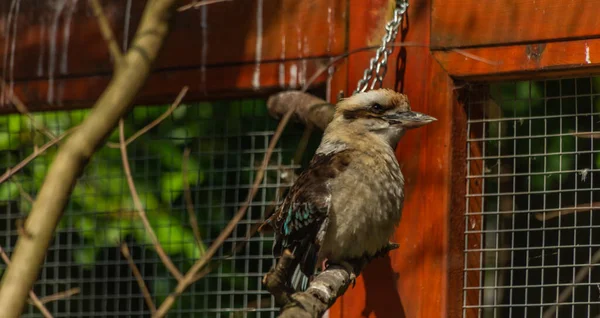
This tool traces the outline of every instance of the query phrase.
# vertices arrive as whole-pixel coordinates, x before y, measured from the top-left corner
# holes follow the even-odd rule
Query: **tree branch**
[[[312,279],[307,289],[302,292],[294,292],[288,285],[289,278],[297,264],[292,254],[286,250],[275,266],[263,277],[263,283],[282,308],[279,318],[305,318],[321,317],[325,312],[329,308],[334,304],[337,298],[344,294],[346,290],[363,269],[371,260],[366,258],[353,260],[347,263],[352,266],[347,267],[338,265],[331,265]],[[386,255],[390,251],[398,248],[398,244],[390,243],[380,251],[372,259]]]
[[[90,0],[90,4],[92,7],[95,16],[98,22],[101,33],[108,46],[111,55],[114,61],[114,65],[115,71],[119,69],[123,61],[122,51],[117,43],[109,22],[104,13],[101,5],[98,0]]]
[[[159,124],[171,115],[172,112],[180,105],[188,90],[188,86],[184,86],[174,101],[169,108],[162,114],[157,118],[150,123],[145,126],[141,129],[125,140],[125,145],[128,146],[139,137],[147,132]],[[120,149],[120,143],[107,142],[106,144],[109,148],[113,148]]]
[[[35,291],[31,290],[29,292],[29,297],[32,304],[37,307],[45,318],[54,318],[51,314],[34,292]],[[0,247],[0,256],[6,265],[9,266],[11,263],[9,258],[2,247]]]
[[[178,0],[155,0],[147,2],[132,47],[124,57],[124,63],[119,65],[119,69],[85,120],[61,146],[48,172],[34,204],[24,226],[25,232],[31,234],[27,237],[22,236],[18,238],[12,258],[12,263],[3,274],[0,291],[0,311],[4,317],[19,317],[25,305],[27,296],[35,281],[57,224],[61,217],[77,179],[94,153],[102,144],[113,130],[122,116],[128,111],[133,100],[144,84],[168,32],[170,19],[175,10]]]
[[[589,264],[582,267],[578,270],[572,283],[572,285],[567,287],[561,291],[555,305],[553,305],[546,310],[543,315],[543,318],[548,318],[553,317],[561,303],[565,302],[572,294],[577,284],[579,283],[588,277],[593,269],[593,265],[594,265],[600,262],[600,248],[594,252],[591,258]]]
[[[190,153],[190,148],[185,148],[184,152],[182,164],[182,174],[184,191],[184,195],[186,203],[186,209],[188,213],[190,225],[192,228],[196,243],[200,251],[203,253],[205,252],[205,248],[201,238],[200,231],[198,225],[198,221],[194,210],[190,188],[188,182],[188,165]]]
[[[223,2],[228,2],[234,0],[206,0],[200,1],[196,0],[191,3],[180,7],[176,10],[180,12],[185,11],[191,9],[196,9],[202,6]]]
[[[51,302],[68,298],[81,292],[81,290],[79,287],[75,287],[65,291],[56,293],[51,295],[40,298],[40,302],[43,304],[50,302]]]
[[[173,305],[177,297],[182,294],[186,288],[197,280],[197,273],[208,264],[210,260],[233,231],[238,223],[244,216],[258,190],[263,178],[271,156],[276,145],[295,109],[290,108],[280,122],[271,140],[262,162],[261,167],[256,174],[254,182],[246,201],[211,245],[203,256],[195,262],[175,288],[175,291],[168,296],[163,302],[153,317],[164,317]]]
[[[128,264],[139,286],[145,300],[152,314],[156,313],[156,307],[153,302],[149,291],[145,283],[139,270],[135,264],[133,260],[128,247],[124,241],[121,247],[121,252],[128,262]]]
[[[269,112],[273,117],[278,119],[290,109],[294,109],[295,118],[304,124],[311,124],[319,129],[324,130],[332,119],[336,108],[331,104],[322,99],[307,93],[299,91],[285,91],[271,96],[267,102],[267,107]]]
[[[6,170],[5,173],[0,176],[0,184],[4,182],[26,166],[33,160],[43,153],[49,148],[55,145],[59,142],[77,127],[75,127],[68,130],[61,135],[43,145],[43,146],[36,149],[29,155],[15,166]]]
[[[147,233],[148,233],[158,255],[165,266],[178,281],[182,279],[183,275],[181,273],[173,263],[162,247],[147,217],[135,186],[129,165],[124,135],[124,124],[122,118],[119,122],[119,136],[121,148],[120,148],[123,167],[128,185],[135,207]]]

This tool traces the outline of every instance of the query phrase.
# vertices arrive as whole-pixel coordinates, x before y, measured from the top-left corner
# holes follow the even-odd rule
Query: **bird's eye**
[[[380,112],[384,111],[384,107],[381,105],[376,103],[372,105],[371,108],[374,112]]]

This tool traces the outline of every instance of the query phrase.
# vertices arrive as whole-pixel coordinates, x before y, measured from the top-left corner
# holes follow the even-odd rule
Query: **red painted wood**
[[[596,70],[600,67],[600,39],[588,39],[584,40],[565,41],[493,47],[472,48],[453,51],[434,51],[434,56],[446,71],[453,77],[468,80],[474,80],[519,78],[524,76],[533,77],[547,76],[549,72],[556,73],[557,71],[563,74],[579,74]]]
[[[290,78],[290,69],[304,69],[307,76],[319,71],[328,60],[320,59],[316,60],[276,62],[261,64],[260,80],[264,87],[257,91],[253,89],[252,83],[255,78],[255,65],[224,66],[216,68],[208,68],[204,71],[197,69],[188,69],[166,72],[156,72],[151,75],[142,91],[137,97],[135,103],[144,104],[171,103],[183,86],[189,86],[190,90],[186,96],[186,101],[205,100],[220,98],[239,98],[257,96],[262,96],[287,87],[299,89],[306,79],[304,75],[295,73],[294,80]],[[15,92],[27,106],[31,110],[70,109],[87,107],[98,98],[110,81],[110,75],[57,79],[54,83],[57,103],[49,105],[46,102],[48,87],[48,80],[33,80],[16,82],[14,88]],[[313,87],[325,86],[327,82],[327,71],[314,82]],[[281,66],[286,70],[284,79],[288,85],[281,87],[279,74]],[[0,113],[15,112],[15,108],[11,107],[0,107]],[[203,74],[211,80],[204,83],[197,81]],[[343,79],[343,72],[335,78]],[[289,84],[296,83],[293,87]]]
[[[597,10],[600,5],[600,0],[573,0],[567,1],[545,0],[433,0],[431,15],[431,45],[435,48],[447,48],[502,45],[563,39],[590,38],[597,37],[600,29],[600,21],[597,17]]]
[[[232,1],[209,5],[205,9],[191,10],[176,14],[171,31],[155,66],[151,80],[141,96],[154,97],[159,101],[172,99],[183,85],[191,85],[190,96],[201,98],[216,98],[239,96],[239,92],[252,92],[261,94],[278,89],[296,87],[312,75],[311,60],[342,54],[346,46],[347,0],[300,1],[294,0],[263,0],[262,11],[257,8],[258,1]],[[14,81],[21,90],[28,85],[28,93],[31,110],[63,105],[90,106],[103,88],[112,68],[106,44],[100,35],[98,25],[85,1],[77,1],[75,7],[70,7],[70,0],[64,8],[57,8],[52,0],[0,1],[0,71],[8,82]],[[102,0],[106,15],[111,23],[118,43],[122,45],[125,34],[126,0]],[[130,41],[135,34],[146,0],[133,0],[127,35]],[[176,79],[157,85],[152,83],[167,77]],[[286,67],[280,72],[277,63],[286,60]],[[47,93],[47,87],[53,87],[51,99]],[[82,89],[82,92],[70,92],[70,88]],[[11,4],[19,2],[19,12]],[[182,0],[181,5],[189,2]],[[253,74],[248,78],[249,70]]]
[[[387,257],[372,262],[358,278],[355,288],[351,288],[331,310],[331,317],[448,317],[448,293],[460,293],[460,290],[450,291],[448,274],[451,267],[457,273],[456,263],[462,264],[462,249],[454,249],[456,255],[449,255],[450,234],[462,236],[462,234],[450,233],[451,207],[460,204],[451,202],[453,151],[452,136],[455,123],[455,112],[464,112],[453,96],[453,83],[447,74],[433,58],[426,47],[406,47],[401,54],[405,57],[406,69],[402,72],[403,61],[398,67],[394,54],[384,86],[401,90],[408,95],[413,109],[427,113],[438,118],[438,122],[408,133],[399,144],[397,155],[406,179],[406,199],[401,223],[393,239],[402,246]],[[384,29],[380,26],[388,20],[391,8],[389,1],[368,1],[350,0],[350,50],[378,43]],[[429,41],[429,1],[412,1],[409,10],[409,25],[405,40],[420,43]],[[373,52],[352,56],[349,60],[350,65],[348,78],[353,89]],[[378,21],[378,28],[371,25],[369,21]]]

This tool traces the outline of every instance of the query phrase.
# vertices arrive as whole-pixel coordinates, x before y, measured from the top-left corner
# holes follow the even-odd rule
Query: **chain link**
[[[389,55],[393,52],[393,46],[387,47],[394,42],[398,33],[399,28],[402,22],[402,16],[406,13],[408,6],[408,0],[397,0],[393,18],[385,25],[386,33],[382,39],[382,44],[377,50],[375,56],[370,61],[369,67],[364,71],[363,78],[359,80],[354,94],[366,91],[369,86],[369,82],[373,80],[369,89],[373,89],[378,85],[381,87],[383,79],[387,71],[387,64]]]

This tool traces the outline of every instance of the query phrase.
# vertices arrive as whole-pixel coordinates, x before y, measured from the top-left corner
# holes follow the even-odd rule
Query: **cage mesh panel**
[[[600,138],[600,78],[576,78],[491,84],[471,87],[466,106],[468,115],[467,164],[467,189],[465,221],[465,252],[463,317],[598,317],[600,313],[600,228],[600,215],[596,209],[600,206],[599,188],[600,154],[597,138]]]
[[[182,166],[184,149],[189,148],[191,152],[188,168],[191,195],[204,245],[208,247],[244,202],[277,123],[267,115],[264,100],[245,100],[241,101],[206,103],[180,106],[171,117],[129,145],[128,152],[133,178],[146,212],[161,243],[179,270],[185,273],[201,253],[195,242],[189,222],[182,186]],[[176,282],[167,271],[154,251],[134,208],[121,164],[119,149],[104,147],[90,162],[74,191],[55,238],[51,243],[45,262],[34,290],[40,298],[74,288],[80,288],[82,292],[66,299],[46,303],[47,309],[57,317],[149,317],[150,312],[126,260],[120,252],[120,242],[126,242],[156,304],[160,304],[175,288]],[[303,128],[291,124],[273,154],[263,182],[246,215],[214,258],[222,261],[212,272],[186,290],[169,313],[169,317],[273,317],[277,311],[272,299],[261,283],[262,276],[274,264],[271,256],[272,238],[269,234],[255,235],[235,257],[228,257],[235,245],[244,242],[246,234],[255,228],[279,199],[276,193],[278,188],[288,186],[291,181],[281,176],[298,166],[291,164]],[[25,217],[31,206],[27,196],[34,198],[56,149],[52,147],[46,155],[40,156],[0,187],[0,242],[8,254],[12,253],[18,234],[17,222]],[[3,171],[19,162],[33,151],[33,144],[40,145],[48,141],[23,115],[0,116],[0,164]],[[81,121],[87,111],[35,113],[35,118],[52,132],[58,134]],[[126,120],[126,135],[130,136],[166,110],[166,106],[135,107]],[[23,317],[40,317],[38,310],[29,304]],[[110,141],[118,141],[118,134],[112,134]]]

